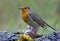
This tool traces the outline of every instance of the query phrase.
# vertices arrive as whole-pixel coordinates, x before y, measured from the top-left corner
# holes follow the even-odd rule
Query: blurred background
[[[60,31],[60,0],[0,0],[0,30],[3,31],[14,32],[19,30],[23,32],[24,32],[24,31],[26,27],[26,23],[22,20],[20,12],[18,8],[22,5],[24,5],[29,6],[32,10],[33,11],[35,12],[42,17],[42,19],[46,21],[47,23],[53,27],[58,31]],[[39,28],[38,33],[40,34],[52,32],[53,30],[49,28],[43,28],[45,29]]]

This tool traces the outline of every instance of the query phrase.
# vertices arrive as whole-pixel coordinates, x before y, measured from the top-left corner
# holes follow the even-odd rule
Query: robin
[[[47,26],[53,29],[54,31],[55,29],[46,23],[40,16],[30,10],[32,9],[26,6],[22,6],[19,8],[22,12],[22,18],[24,21],[26,23],[31,26],[35,28],[35,27],[38,28],[40,25],[43,29],[46,25]],[[39,29],[35,29],[37,30]]]

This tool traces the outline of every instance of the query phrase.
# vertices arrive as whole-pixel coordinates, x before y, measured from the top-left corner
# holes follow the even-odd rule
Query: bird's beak
[[[19,10],[23,8],[18,8]]]

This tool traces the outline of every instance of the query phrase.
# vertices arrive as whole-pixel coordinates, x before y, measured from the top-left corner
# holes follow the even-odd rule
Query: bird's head
[[[30,12],[30,8],[26,6],[22,6],[18,9],[21,11],[22,11],[23,15],[25,13],[29,13]]]

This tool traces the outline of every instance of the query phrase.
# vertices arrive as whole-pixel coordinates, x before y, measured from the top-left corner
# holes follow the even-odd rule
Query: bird
[[[21,11],[22,15],[21,15],[23,20],[24,20],[25,23],[35,28],[36,26],[37,28],[41,26],[43,28],[47,26],[56,31],[56,29],[51,26],[44,21],[38,14],[32,11],[30,7],[26,6],[20,6],[19,9]],[[37,30],[37,29],[36,28],[36,30]]]

